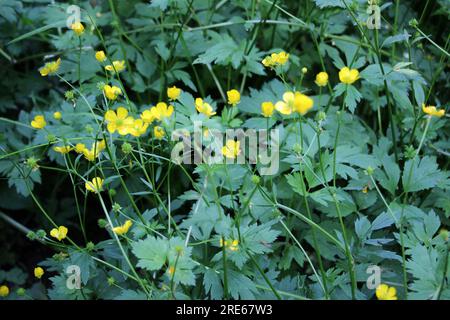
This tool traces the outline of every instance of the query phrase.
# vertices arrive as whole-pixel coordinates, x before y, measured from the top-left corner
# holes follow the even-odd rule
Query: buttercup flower
[[[445,111],[444,109],[436,110],[438,109],[434,106],[427,106],[424,104],[422,104],[422,111],[427,114],[431,116],[441,117],[445,115]]]
[[[86,148],[84,144],[80,144],[80,146],[77,144],[75,148],[77,150],[77,147],[79,147],[78,149],[81,149],[81,152],[78,153],[83,153],[84,157],[89,161],[94,161],[106,147],[106,144],[104,140],[100,140],[102,141],[95,142],[92,144],[92,148],[90,149]]]
[[[231,239],[225,240],[225,244],[223,240],[224,239],[220,239],[220,247],[226,246],[225,247],[232,251],[236,251],[238,250],[239,240],[235,239],[233,240]]]
[[[8,296],[10,291],[9,292],[9,288],[5,285],[1,285],[3,286],[0,286],[0,297],[6,297]]]
[[[159,140],[163,139],[163,138],[165,134],[165,132],[163,128],[159,126],[155,126],[154,129],[154,136]]]
[[[240,101],[240,94],[238,90],[234,89],[227,91],[228,104],[229,104],[233,106],[237,105]]]
[[[123,60],[115,60],[112,65],[109,65],[105,66],[105,69],[108,71],[114,72],[114,70],[117,70],[115,71],[120,72],[124,70],[125,68],[125,61]]]
[[[66,154],[70,152],[72,149],[72,147],[70,146],[57,146],[53,148],[54,151],[62,154]]]
[[[308,71],[309,70],[305,67],[304,66],[301,70],[302,74],[306,74]]]
[[[105,85],[103,88],[104,93],[106,97],[110,100],[116,100],[118,96],[122,94],[122,92],[120,88],[116,86]]]
[[[271,117],[274,111],[275,107],[272,102],[263,102],[261,105],[261,112],[264,117]]]
[[[59,58],[55,61],[53,61],[45,63],[45,65],[39,69],[41,76],[44,76],[51,75],[57,72],[61,63],[61,59]]]
[[[314,102],[313,99],[299,92],[295,92],[295,100],[294,104],[297,112],[301,114],[302,115],[306,114],[313,106]]]
[[[31,121],[31,126],[36,129],[43,129],[46,125],[45,117],[42,115],[37,115],[33,118],[35,119]]]
[[[201,113],[202,113],[209,117],[216,114],[216,112],[213,112],[211,105],[206,102],[204,102],[202,98],[196,98],[195,102],[196,110]]]
[[[163,102],[158,102],[157,105],[151,108],[150,111],[156,120],[162,121],[165,118],[170,118],[170,117],[173,113],[174,109],[172,105],[167,106],[167,104]]]
[[[95,177],[90,181],[86,182],[85,185],[86,190],[87,190],[91,192],[97,193],[101,191],[102,191],[103,184],[104,180],[99,177]]]
[[[104,52],[105,51],[99,50],[101,51],[96,51],[95,56],[96,60],[100,62],[104,62],[106,60],[106,56]]]
[[[228,140],[227,139],[226,145],[222,147],[222,154],[226,157],[232,159],[236,158],[240,153],[240,141]]]
[[[316,77],[315,82],[318,86],[323,87],[327,85],[328,83],[329,76],[328,75],[326,72],[321,72],[316,75]]]
[[[152,110],[144,110],[140,116],[142,120],[146,123],[151,124],[155,119],[155,115],[150,111]]]
[[[282,51],[278,53],[273,53],[269,56],[265,57],[262,61],[262,64],[266,67],[270,67],[272,68],[276,66],[283,65],[287,62],[289,58],[289,54],[283,51]]]
[[[378,300],[396,300],[398,299],[396,295],[396,288],[394,287],[389,287],[388,285],[384,284],[380,284],[376,289],[376,295]]]
[[[275,105],[275,109],[279,112],[285,115],[290,115],[291,113],[295,111],[295,105],[294,107],[295,99],[295,94],[292,92],[288,91],[283,94],[283,101],[278,101]]]
[[[75,151],[75,152],[79,153],[83,153],[83,152],[86,148],[85,144],[81,143],[77,143],[74,149]]]
[[[38,279],[42,279],[40,278],[44,275],[44,271],[43,268],[39,267],[36,267],[34,270],[34,276]]]
[[[127,233],[132,225],[133,224],[131,220],[126,220],[124,224],[120,226],[116,227],[115,227],[112,229],[114,233],[119,234],[117,235],[122,235]]]
[[[341,69],[339,73],[339,78],[342,83],[347,84],[352,84],[359,79],[359,71],[356,69],[350,69],[347,67],[345,67]]]
[[[77,34],[75,35],[81,36],[84,32],[84,27],[82,23],[80,22],[76,22],[74,23],[69,27]]]
[[[138,120],[134,120],[133,125],[130,127],[129,132],[130,134],[136,137],[138,137],[146,133],[146,132],[148,128],[149,124],[144,122],[142,119],[136,119]]]
[[[175,86],[168,88],[167,89],[167,95],[169,99],[173,101],[178,99],[181,93],[181,89],[180,89]]]
[[[56,120],[60,120],[62,117],[62,113],[58,111],[53,113],[53,118]]]
[[[108,123],[107,128],[110,133],[114,133],[116,130],[121,135],[127,135],[131,126],[135,123],[133,118],[128,116],[128,110],[123,107],[119,107],[116,112],[109,110],[105,113],[105,119]]]
[[[59,241],[61,241],[66,238],[68,231],[68,229],[64,226],[59,226],[58,228],[54,228],[50,231],[50,235],[55,238]]]

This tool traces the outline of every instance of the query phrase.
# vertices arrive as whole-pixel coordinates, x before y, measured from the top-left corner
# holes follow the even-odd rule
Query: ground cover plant
[[[406,1],[320,0],[285,1],[267,0],[244,0],[62,1],[0,0],[0,229],[0,299],[377,299],[381,300],[450,299],[449,233],[450,201],[448,79],[450,50],[448,21],[450,4],[447,0]]]

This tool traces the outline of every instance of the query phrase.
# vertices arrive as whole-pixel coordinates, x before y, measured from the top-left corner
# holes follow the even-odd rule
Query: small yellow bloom
[[[0,286],[0,297],[6,297],[8,296],[10,291],[9,292],[9,288],[5,285],[1,285],[3,286]]]
[[[116,130],[121,135],[128,135],[130,128],[134,122],[133,118],[128,116],[128,110],[123,107],[119,107],[116,111],[108,110],[105,114],[105,119],[108,123],[107,128],[110,133],[114,133]]]
[[[396,295],[396,288],[394,287],[389,287],[388,285],[384,284],[380,284],[376,289],[376,295],[379,301],[380,300],[396,300],[398,299]]]
[[[43,129],[46,125],[45,117],[42,115],[37,115],[33,118],[35,119],[31,121],[31,126],[36,129]]]
[[[368,186],[367,185],[363,187],[362,192],[365,194],[369,193],[368,192]]]
[[[175,271],[175,267],[174,266],[170,266],[167,271],[170,275],[173,275]]]
[[[308,71],[309,70],[305,67],[304,67],[301,69],[302,73],[302,74],[306,74]]]
[[[106,97],[110,100],[116,100],[118,96],[122,94],[122,92],[120,88],[116,86],[105,85],[103,88],[104,93]]]
[[[40,278],[44,275],[44,271],[43,268],[39,267],[36,267],[34,270],[34,276],[38,279],[42,279]]]
[[[113,232],[119,235],[123,235],[127,233],[132,225],[133,224],[131,220],[126,220],[126,221],[123,225],[116,227],[113,228]]]
[[[45,65],[39,69],[41,76],[44,76],[51,75],[57,72],[61,63],[61,59],[59,58],[55,61],[53,61],[45,63]]]
[[[347,84],[352,84],[359,79],[359,71],[356,69],[350,69],[347,67],[345,67],[341,69],[339,73],[339,78],[342,83]]]
[[[141,119],[146,123],[150,124],[156,119],[154,113],[152,113],[151,109],[149,110],[144,110],[140,116]]]
[[[240,153],[240,141],[228,140],[227,139],[226,145],[222,147],[222,154],[226,157],[232,159],[236,158]]]
[[[216,112],[213,112],[211,105],[206,102],[204,102],[202,98],[196,98],[195,103],[196,108],[198,112],[202,113],[209,117],[216,114]]]
[[[50,231],[50,235],[55,238],[59,241],[61,241],[66,238],[68,231],[68,229],[64,226],[59,226],[58,228],[54,228]]]
[[[239,240],[235,239],[234,240],[230,239],[223,241],[223,239],[220,239],[220,247],[226,246],[225,247],[228,249],[232,251],[236,251],[238,250]]]
[[[165,132],[163,128],[159,126],[155,126],[154,129],[154,136],[159,140],[163,139],[163,138],[165,134]]]
[[[138,120],[134,120],[133,125],[130,127],[129,132],[132,135],[136,137],[138,137],[145,134],[148,128],[149,124],[144,122],[142,119],[136,119]]]
[[[82,23],[80,22],[77,22],[73,23],[70,27],[76,34],[78,36],[82,35],[84,32],[84,27]]]
[[[95,56],[96,60],[100,62],[104,62],[106,60],[106,56],[103,50],[99,50],[101,51],[96,51]]]
[[[86,190],[90,191],[91,192],[97,193],[101,191],[102,191],[103,184],[104,180],[103,179],[99,177],[95,177],[90,181],[86,182],[85,185]]]
[[[279,112],[285,115],[290,115],[291,113],[295,111],[295,96],[294,92],[288,91],[283,94],[283,101],[278,101],[275,105],[275,109]]]
[[[240,101],[240,94],[238,90],[234,89],[227,91],[228,104],[233,105],[231,106],[236,106]]]
[[[282,51],[278,53],[273,53],[269,56],[267,56],[262,60],[262,64],[266,67],[268,67],[272,68],[276,66],[284,65],[288,60],[290,55],[283,51]]]
[[[229,247],[230,250],[232,251],[236,251],[238,250],[238,246],[239,242],[236,238],[235,241],[234,239]]]
[[[151,108],[150,111],[155,119],[161,121],[166,118],[170,118],[174,111],[174,110],[173,106],[169,105],[169,107],[166,103],[162,102],[158,102],[157,105]]]
[[[53,148],[54,151],[62,154],[66,154],[70,152],[73,148],[70,146],[57,146]]]
[[[55,120],[60,120],[62,117],[62,113],[58,111],[56,112],[55,113],[54,111],[53,116]]]
[[[108,71],[114,72],[114,70],[118,72],[120,72],[124,70],[125,68],[125,61],[123,60],[115,60],[112,65],[109,65],[105,66],[105,69]]]
[[[78,146],[80,150],[82,148],[83,148],[81,152],[78,153],[83,153],[84,157],[89,161],[94,161],[106,147],[106,144],[104,140],[100,140],[102,141],[97,141],[92,144],[92,148],[90,149],[86,148],[84,144],[80,144],[80,146],[76,145],[75,149],[76,151]]]
[[[272,116],[274,111],[275,107],[272,102],[263,102],[261,105],[261,112],[264,117],[268,117],[267,118]]]
[[[169,98],[169,99],[173,101],[178,99],[181,93],[181,89],[180,89],[175,86],[174,86],[167,89],[167,95]]]
[[[318,86],[323,87],[327,85],[328,83],[329,76],[328,75],[326,72],[321,72],[316,75],[316,77],[315,82]]]
[[[306,114],[309,110],[313,107],[314,103],[313,99],[299,92],[295,92],[295,105],[296,111],[302,115]]]
[[[438,109],[434,106],[427,106],[424,104],[422,104],[422,111],[427,114],[431,116],[441,117],[445,115],[445,111],[444,109],[436,110]]]
[[[83,153],[86,148],[85,144],[81,143],[77,143],[74,149],[75,151],[75,152],[79,153]]]

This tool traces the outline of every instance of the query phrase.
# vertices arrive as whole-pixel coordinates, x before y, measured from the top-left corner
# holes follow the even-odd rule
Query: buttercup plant
[[[11,11],[8,3],[0,3],[5,43],[0,49],[3,73],[0,112],[0,239],[10,255],[0,259],[0,299],[260,299],[381,300],[450,299],[449,220],[449,159],[450,139],[447,84],[450,41],[445,31],[449,11],[442,1],[430,3],[393,1],[391,6],[361,1],[146,1],[79,1],[76,7],[57,0],[51,5],[27,1]],[[389,27],[377,27],[378,12]],[[64,28],[59,22],[65,14],[68,21]],[[36,17],[39,11],[49,12],[45,17]],[[34,24],[22,22],[32,15]],[[20,237],[13,249],[8,245]],[[425,18],[433,15],[433,24]]]

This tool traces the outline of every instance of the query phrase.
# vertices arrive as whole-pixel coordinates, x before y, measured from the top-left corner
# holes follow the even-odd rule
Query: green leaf
[[[151,237],[153,236],[148,236],[145,240],[141,240],[132,244],[132,251],[139,260],[137,266],[146,269],[150,271],[157,270],[161,269],[165,263],[167,258],[168,244],[167,240]]]
[[[377,170],[375,173],[375,177],[383,188],[384,188],[388,191],[394,196],[400,177],[400,169],[392,156],[385,155],[382,160],[383,170]]]
[[[412,160],[408,160],[405,164],[402,177],[402,181],[403,187],[405,192],[413,192],[417,191],[424,190],[435,187],[442,181],[448,177],[448,173],[444,173],[439,170],[436,161],[437,160],[433,157],[426,156],[421,159],[417,157]]]

